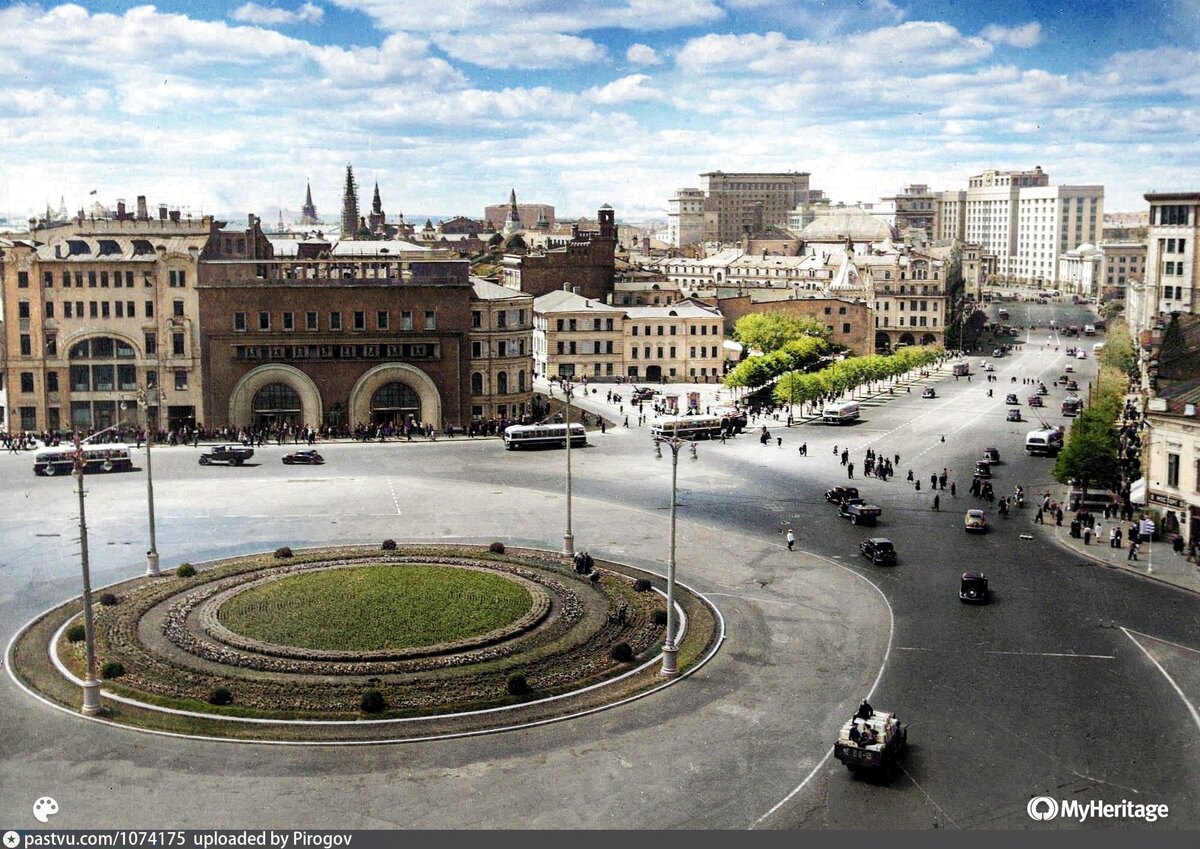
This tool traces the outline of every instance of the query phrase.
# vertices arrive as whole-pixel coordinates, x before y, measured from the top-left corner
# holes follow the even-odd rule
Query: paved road
[[[1021,352],[998,361],[994,398],[983,381],[934,377],[938,399],[907,393],[867,405],[863,423],[850,427],[771,427],[785,444],[762,446],[752,437],[700,446],[698,462],[680,461],[683,576],[712,595],[730,617],[730,640],[713,665],[678,693],[576,723],[474,741],[342,751],[202,745],[102,731],[34,708],[9,685],[0,689],[1,786],[68,795],[64,811],[119,825],[211,824],[207,811],[224,805],[230,825],[715,827],[1026,827],[1025,802],[1033,795],[1168,803],[1173,826],[1200,824],[1195,722],[1185,700],[1200,704],[1194,667],[1200,609],[1195,596],[1082,562],[1045,539],[1027,515],[1002,521],[989,508],[994,533],[968,538],[960,527],[970,473],[983,446],[999,447],[998,492],[1020,481],[1031,494],[1050,486],[1052,462],[1020,451],[1027,426],[1003,421],[1009,376],[1056,376],[1066,360],[1035,330]],[[196,467],[191,448],[156,453],[161,548],[167,561],[329,539],[502,537],[553,546],[561,532],[562,452],[505,453],[494,440],[452,445],[330,446],[326,468],[304,469],[277,466],[278,449],[262,450],[263,466],[238,470]],[[574,456],[578,547],[653,567],[663,563],[669,461],[653,462],[646,430],[611,430]],[[0,532],[7,544],[0,567],[0,614],[3,630],[74,590],[72,506],[64,481],[35,480],[21,464],[0,457]],[[888,609],[851,570],[877,581],[895,613],[895,635],[874,702],[912,722],[907,772],[888,788],[856,780],[831,760],[767,818],[762,818],[812,773],[850,704],[872,684],[887,647]],[[857,467],[867,446],[901,457],[898,480],[857,482],[885,511],[876,534],[894,539],[903,559],[893,570],[865,566],[854,554],[866,532],[836,519],[820,493],[846,476],[831,450],[848,444]],[[142,478],[89,478],[98,582],[128,575],[144,544]],[[983,568],[992,579],[997,603],[970,609],[957,601],[957,576],[965,568]],[[1009,305],[1013,323],[1083,323],[1081,308]],[[946,466],[960,494],[932,512],[928,475]],[[101,803],[87,802],[74,785],[78,774],[120,791]],[[802,548],[846,566],[783,550],[781,529],[795,527]],[[0,797],[0,821],[24,812],[20,798]],[[1062,393],[1052,390],[1044,418],[1056,423]],[[920,494],[902,479],[909,466],[925,481]]]

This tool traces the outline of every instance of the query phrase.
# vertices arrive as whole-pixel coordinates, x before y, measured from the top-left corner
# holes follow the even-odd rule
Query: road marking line
[[[1062,653],[1048,652],[1032,652],[992,650],[983,652],[986,654],[1022,656],[1051,657],[1080,658],[1089,659],[1115,659],[1115,655],[1081,654],[1066,652]]]
[[[397,515],[403,515],[399,504],[398,497],[393,485],[393,481],[389,476],[388,481],[389,488],[390,489]]]
[[[1200,649],[1188,646],[1158,637],[1131,629],[1122,629],[1129,632],[1141,636],[1179,648],[1183,649],[1190,652],[1200,654]]]
[[[1128,629],[1121,627],[1126,636],[1137,645],[1163,676],[1187,707],[1196,726],[1200,729],[1200,714],[1172,677],[1144,646],[1138,641]],[[1143,635],[1151,639],[1156,639],[1144,634]]]

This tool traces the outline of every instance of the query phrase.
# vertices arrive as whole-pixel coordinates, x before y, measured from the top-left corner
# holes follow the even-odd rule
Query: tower
[[[385,220],[386,216],[382,208],[381,198],[378,183],[376,180],[375,184],[371,212],[368,217],[367,225],[372,234],[382,236],[386,235]]]
[[[503,231],[505,236],[510,235],[521,228],[521,223],[515,193],[515,188],[510,189],[509,209],[504,222]]]
[[[352,166],[347,165],[343,197],[341,220],[341,230],[343,238],[353,238],[359,227],[360,219],[357,187],[353,173]]]
[[[300,224],[306,226],[315,226],[320,223],[315,206],[312,199],[310,181],[306,185],[306,197],[301,211]]]

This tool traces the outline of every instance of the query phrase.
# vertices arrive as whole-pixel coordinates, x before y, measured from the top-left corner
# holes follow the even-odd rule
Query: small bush
[[[489,552],[496,554],[504,554],[506,549],[504,543],[496,541],[489,545]]]
[[[222,685],[214,688],[208,694],[207,700],[210,704],[218,706],[228,705],[233,702],[233,696],[231,691]]]
[[[182,578],[189,578],[196,575],[196,568],[189,563],[182,563],[176,570],[177,577]]]
[[[655,625],[662,626],[666,626],[668,619],[667,610],[657,609],[652,613],[652,620]]]
[[[390,538],[386,539],[382,542],[381,549],[387,551],[391,551],[396,550],[397,544],[395,540]]]
[[[361,710],[365,713],[372,714],[382,712],[386,707],[386,701],[383,695],[379,690],[374,689],[370,689],[363,692],[360,703]]]
[[[508,694],[515,696],[521,696],[529,693],[530,688],[525,675],[517,673],[509,676],[506,683]]]
[[[83,641],[86,635],[85,626],[80,622],[69,627],[66,632],[66,637],[69,642],[76,643]]]
[[[113,679],[118,678],[124,675],[126,671],[124,665],[117,661],[108,661],[103,664],[100,674],[103,679]]]
[[[279,559],[284,559],[293,557],[293,553],[290,547],[285,546],[275,549],[274,556]]]
[[[118,602],[118,597],[114,594],[110,592],[105,592],[100,595],[99,602],[102,606],[115,606]]]
[[[645,592],[650,590],[652,586],[651,582],[647,579],[642,578],[635,580],[633,587],[636,592]]]
[[[632,661],[633,657],[633,651],[631,647],[628,643],[622,642],[613,646],[610,653],[612,658],[618,662],[625,663]]]

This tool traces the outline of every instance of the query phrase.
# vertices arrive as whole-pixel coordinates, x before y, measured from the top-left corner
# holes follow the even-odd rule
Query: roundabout
[[[159,733],[265,742],[353,743],[405,741],[479,734],[569,718],[628,701],[667,685],[658,668],[665,631],[665,597],[640,570],[609,562],[578,572],[564,556],[540,550],[461,545],[397,545],[389,539],[383,547],[345,546],[247,555],[179,569],[168,578],[127,580],[95,595],[95,638],[105,709],[99,720]],[[10,671],[27,691],[71,711],[86,673],[78,600],[49,610],[24,628],[9,648]],[[722,641],[722,616],[706,599],[677,585],[681,673],[689,674],[713,656]]]

